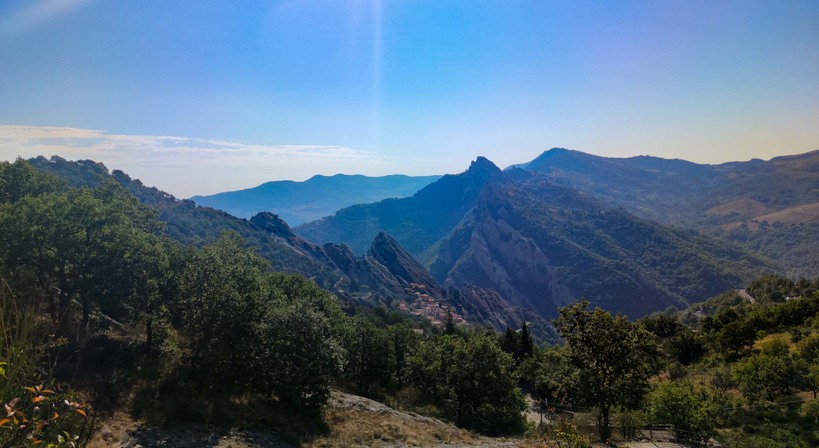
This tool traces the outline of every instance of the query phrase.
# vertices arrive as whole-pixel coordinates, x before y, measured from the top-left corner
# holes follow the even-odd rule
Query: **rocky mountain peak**
[[[470,166],[466,172],[466,173],[474,175],[478,175],[485,177],[493,176],[502,174],[502,171],[492,162],[486,158],[482,156],[478,156],[475,161],[471,162]]]
[[[261,212],[252,217],[250,220],[251,225],[255,228],[288,239],[295,237],[295,235],[288,224],[278,216],[269,212]]]
[[[385,267],[395,276],[409,284],[413,283],[424,285],[438,290],[439,286],[424,267],[419,264],[397,241],[386,233],[382,231],[377,234],[368,252],[368,256],[372,258]],[[440,296],[440,293],[435,294]]]

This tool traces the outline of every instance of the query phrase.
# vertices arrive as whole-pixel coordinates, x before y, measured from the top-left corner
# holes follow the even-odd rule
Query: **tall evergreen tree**
[[[444,328],[444,334],[452,335],[456,333],[456,328],[453,316],[451,309],[448,309],[447,312]]]
[[[524,321],[521,327],[520,336],[519,340],[521,357],[527,357],[531,355],[533,351],[534,347],[534,342],[528,328],[528,324]]]

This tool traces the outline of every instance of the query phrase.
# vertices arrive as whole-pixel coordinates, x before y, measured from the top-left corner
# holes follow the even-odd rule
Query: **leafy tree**
[[[660,338],[668,338],[674,336],[685,327],[673,316],[667,314],[659,313],[651,315],[639,320],[639,323],[647,330]]]
[[[143,245],[140,241],[158,230],[159,224],[153,211],[141,205],[116,184],[108,182],[95,189],[72,189],[62,193],[47,193],[37,196],[26,195],[14,203],[5,205],[0,213],[0,228],[5,229],[0,238],[0,245],[8,266],[29,269],[33,272],[42,291],[48,294],[55,290],[58,296],[58,308],[52,311],[52,317],[66,326],[71,298],[78,298],[82,306],[83,328],[87,325],[92,305],[102,302],[127,298],[134,285],[125,281],[128,277],[122,275],[131,269],[131,264],[142,257]]]
[[[743,319],[730,322],[721,328],[717,334],[717,343],[719,347],[724,353],[728,353],[736,357],[740,356],[745,350],[751,346],[756,339],[757,335],[757,328],[753,326],[749,320]]]
[[[577,380],[577,371],[570,363],[566,349],[554,347],[543,350],[524,362],[519,369],[528,380],[534,385],[535,397],[539,400],[546,400],[550,403],[566,405],[573,393]]]
[[[807,369],[804,380],[805,382],[805,389],[812,392],[814,399],[816,399],[819,392],[819,363],[815,363],[808,366]]]
[[[444,334],[450,335],[454,335],[457,329],[456,326],[451,309],[447,309],[446,319],[444,325]]]
[[[690,383],[683,383],[664,381],[654,385],[647,396],[646,413],[650,421],[660,424],[672,424],[680,439],[698,442],[705,440],[713,430],[713,422],[708,409],[709,400],[706,395],[696,392]]]
[[[801,340],[799,344],[799,355],[803,361],[807,364],[807,370],[805,378],[805,385],[807,390],[813,393],[814,400],[819,392],[819,334],[813,334]]]
[[[166,237],[145,239],[141,243],[145,245],[142,250],[143,256],[136,260],[128,275],[133,276],[132,282],[135,286],[132,291],[129,303],[131,317],[137,322],[144,322],[146,339],[145,348],[149,354],[156,347],[157,331],[157,321],[160,328],[168,329],[169,320],[175,313],[181,321],[181,311],[179,302],[181,281],[194,252],[194,248],[186,247]],[[167,330],[160,335],[160,339],[166,336]]]
[[[423,345],[411,358],[412,378],[426,401],[439,407],[444,416],[460,426],[491,435],[517,433],[523,431],[524,423],[522,412],[525,407],[525,401],[516,386],[516,380],[512,370],[513,362],[511,355],[501,350],[494,335],[486,332],[480,332],[462,336],[444,335],[429,343]]]
[[[0,203],[11,204],[16,203],[26,196],[38,196],[46,193],[53,192],[64,189],[64,183],[58,178],[54,176],[50,176],[37,172],[29,163],[22,159],[17,159],[14,163],[0,162]]]
[[[775,302],[782,302],[788,294],[794,289],[794,283],[790,280],[786,278],[774,275],[764,276],[754,280],[748,287],[748,292],[757,299],[768,300]]]
[[[516,352],[520,344],[519,335],[509,327],[507,326],[506,330],[501,337],[500,342],[500,346],[502,350],[506,352],[514,355]]]
[[[819,424],[819,401],[814,396],[814,400],[807,401],[803,403],[800,409],[800,415],[807,419],[811,420],[815,423]]]
[[[534,347],[534,341],[529,330],[527,323],[523,322],[519,331],[514,331],[507,326],[506,332],[500,337],[500,346],[502,350],[513,355],[517,365],[525,358],[528,357],[533,353]]]
[[[641,326],[631,323],[622,315],[613,316],[600,308],[589,310],[587,301],[583,300],[573,305],[560,308],[560,317],[554,322],[558,333],[566,340],[570,361],[579,371],[578,398],[587,405],[596,407],[599,412],[599,428],[601,440],[609,440],[611,433],[610,412],[613,405],[631,409],[637,406],[648,388],[648,378],[658,370],[659,349],[651,334]]]
[[[691,364],[699,360],[707,351],[706,345],[700,335],[688,328],[683,328],[667,340],[664,345],[671,356],[679,362],[685,365]]]
[[[813,363],[814,362],[819,362],[819,334],[813,334],[801,340],[798,345],[800,356],[807,362]]]
[[[204,384],[220,384],[226,387],[245,387],[252,376],[252,361],[248,359],[257,338],[254,322],[258,320],[263,309],[262,302],[268,291],[264,278],[268,266],[265,261],[253,253],[242,248],[242,241],[236,234],[225,234],[218,241],[197,251],[183,273],[180,286],[180,304],[185,331],[189,334],[190,365],[197,374],[195,379]]]
[[[519,350],[520,354],[520,358],[526,357],[531,355],[533,351],[534,347],[534,342],[532,337],[529,331],[527,323],[524,321],[521,326],[520,335],[520,345]]]
[[[417,350],[421,342],[420,335],[406,323],[400,323],[388,327],[387,332],[391,345],[392,363],[392,376],[396,385],[400,390],[406,383],[409,376],[409,364],[411,355]]]
[[[378,327],[369,319],[365,317],[357,317],[352,320],[352,324],[345,335],[344,346],[347,352],[347,366],[344,372],[357,393],[368,397],[381,392],[377,389],[389,386],[390,379],[390,367],[391,343],[386,330]]]
[[[341,372],[345,353],[340,342],[339,331],[346,323],[337,301],[313,283],[297,276],[270,273],[267,262],[243,246],[244,241],[235,234],[227,233],[214,243],[194,252],[184,268],[178,288],[179,298],[178,306],[188,343],[187,350],[190,354],[183,367],[185,378],[192,379],[199,389],[205,388],[218,398],[253,391],[275,397],[287,407],[305,413],[317,413],[329,397],[331,383]]]
[[[772,340],[765,344],[760,352],[738,363],[734,372],[740,389],[746,397],[753,402],[762,399],[770,400],[782,395],[790,394],[803,386],[806,373],[806,367],[803,361],[790,354],[787,342],[780,340]]]
[[[330,321],[324,316],[312,309],[304,302],[300,301],[292,304],[276,304],[268,307],[264,317],[259,324],[259,337],[254,347],[254,376],[256,385],[262,392],[275,394],[283,404],[291,408],[308,412],[318,412],[330,396],[330,384],[341,370],[344,353],[334,334]]]

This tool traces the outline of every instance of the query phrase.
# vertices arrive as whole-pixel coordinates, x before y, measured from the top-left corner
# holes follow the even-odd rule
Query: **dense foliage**
[[[509,432],[515,433],[523,431],[524,423],[521,413],[525,407],[523,397],[517,388],[513,371],[512,356],[499,348],[496,336],[490,332],[480,332],[468,335],[443,335],[434,342],[423,346],[410,361],[411,374],[424,401],[436,405],[444,416],[460,425],[493,435]]]
[[[609,440],[611,435],[610,414],[612,407],[637,408],[648,387],[648,380],[659,368],[659,351],[650,333],[642,327],[630,322],[621,315],[615,317],[599,308],[588,310],[588,302],[583,301],[560,309],[560,317],[556,322],[557,331],[566,340],[569,361],[578,370],[578,404],[593,406],[599,411],[600,440]]]
[[[288,414],[319,417],[333,386],[378,398],[394,397],[396,405],[422,409],[468,428],[494,435],[523,432],[523,398],[517,386],[512,356],[502,351],[492,332],[464,331],[444,336],[425,322],[380,309],[349,317],[335,297],[303,277],[273,272],[269,262],[249,248],[240,234],[228,232],[205,245],[183,246],[169,237],[154,208],[142,204],[119,183],[97,179],[73,188],[58,178],[35,170],[25,161],[0,165],[0,276],[17,295],[3,295],[3,306],[26,306],[44,333],[56,331],[67,344],[56,351],[71,365],[55,368],[52,380],[64,380],[59,371],[87,367],[94,380],[81,386],[97,397],[104,391],[120,395],[103,399],[110,404],[133,394],[132,411],[154,421],[226,419],[222,404],[240,400],[282,407]],[[23,360],[4,349],[0,362],[5,376],[17,373],[25,362],[37,367],[46,355],[31,350]],[[24,381],[20,378],[3,389],[2,401],[13,408],[15,392],[23,392]],[[428,365],[418,362],[429,355],[443,369],[429,376]],[[122,331],[136,335],[123,340]]]
[[[656,314],[635,323],[582,301],[563,308],[554,324],[565,344],[543,348],[534,343],[527,322],[500,335],[485,329],[457,325],[451,313],[440,328],[425,320],[381,308],[344,308],[336,297],[305,277],[275,272],[268,255],[249,249],[245,235],[227,231],[187,246],[170,237],[171,231],[184,232],[184,219],[171,226],[162,221],[163,212],[139,202],[126,184],[96,180],[75,187],[21,162],[0,164],[0,306],[0,399],[9,415],[0,419],[0,443],[82,443],[91,410],[81,398],[102,410],[126,409],[150,421],[172,423],[181,419],[251,424],[272,413],[286,418],[264,422],[278,428],[319,419],[334,388],[382,400],[394,407],[432,415],[489,435],[530,433],[575,446],[587,446],[588,438],[611,439],[618,427],[622,436],[633,437],[641,425],[671,425],[677,438],[695,442],[717,437],[727,447],[815,447],[819,384],[819,282],[766,276],[750,283],[745,291],[730,291],[685,311]],[[526,424],[524,394],[530,394],[547,417],[543,425]],[[23,416],[37,424],[21,426]]]

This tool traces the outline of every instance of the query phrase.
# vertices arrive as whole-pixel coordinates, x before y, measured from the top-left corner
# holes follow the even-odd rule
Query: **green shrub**
[[[690,383],[665,381],[655,384],[647,396],[646,414],[649,421],[658,424],[671,424],[678,433],[677,437],[681,439],[699,441],[707,438],[713,430],[713,420],[708,408],[709,397],[697,392]]]
[[[46,352],[57,343],[53,337],[38,329],[31,308],[21,309],[4,281],[0,278],[0,405],[0,446],[19,447],[37,446],[44,442],[46,446],[79,446],[90,433],[91,427],[87,418],[89,409],[79,401],[73,392],[56,388],[51,374],[55,366],[47,363]]]

